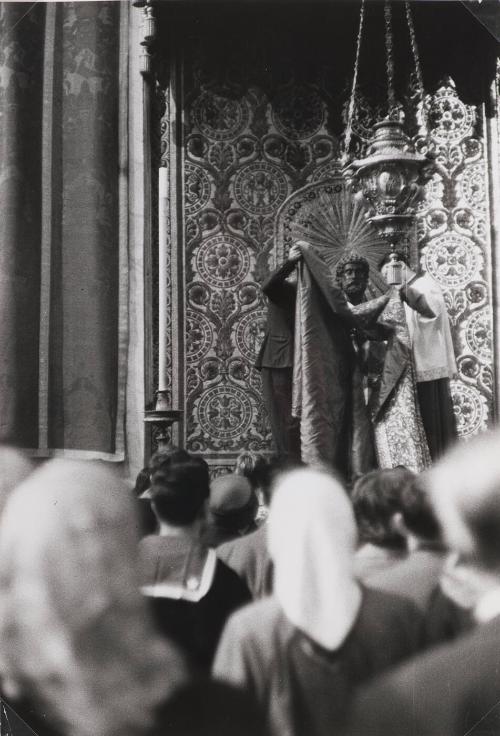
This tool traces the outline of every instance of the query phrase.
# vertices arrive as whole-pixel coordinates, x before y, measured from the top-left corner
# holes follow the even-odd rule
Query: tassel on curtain
[[[0,440],[11,442],[43,457],[57,454],[124,460],[124,407],[127,341],[127,272],[126,107],[123,103],[123,76],[126,72],[124,23],[119,20],[125,3],[103,2],[68,3],[0,3]]]

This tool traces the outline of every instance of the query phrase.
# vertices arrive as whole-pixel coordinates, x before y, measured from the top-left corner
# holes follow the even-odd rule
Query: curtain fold
[[[0,111],[1,115],[0,204],[3,215],[0,219],[0,344],[0,438],[24,447],[38,455],[65,454],[116,460],[124,460],[124,421],[128,323],[127,308],[128,253],[127,248],[127,169],[126,80],[126,4],[111,2],[0,4]]]

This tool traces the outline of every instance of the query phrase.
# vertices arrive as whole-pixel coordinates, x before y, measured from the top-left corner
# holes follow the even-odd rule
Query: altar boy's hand
[[[297,262],[302,258],[302,254],[298,245],[294,244],[290,248],[288,256],[288,260],[293,262]]]

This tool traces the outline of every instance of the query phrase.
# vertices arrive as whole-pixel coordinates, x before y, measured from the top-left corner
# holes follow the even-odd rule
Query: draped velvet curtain
[[[10,441],[40,455],[64,454],[118,460],[124,459],[124,405],[126,385],[128,309],[127,176],[127,4],[114,2],[74,3],[0,3],[0,440]]]

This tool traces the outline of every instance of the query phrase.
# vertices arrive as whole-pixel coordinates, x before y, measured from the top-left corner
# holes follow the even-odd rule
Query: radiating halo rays
[[[308,191],[290,224],[290,230],[293,241],[304,240],[316,248],[333,273],[339,261],[346,252],[353,251],[366,258],[370,266],[370,281],[376,290],[385,290],[386,285],[379,273],[378,267],[381,260],[390,248],[366,218],[366,211],[362,203],[358,202],[348,190],[321,182],[308,187]],[[301,194],[302,190],[295,193],[294,197]]]

